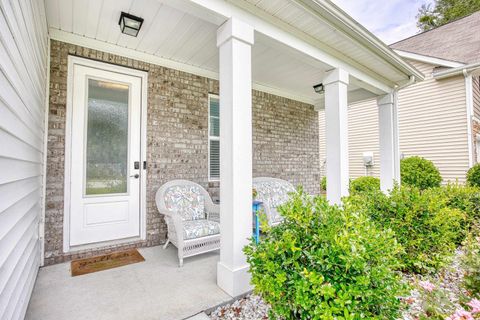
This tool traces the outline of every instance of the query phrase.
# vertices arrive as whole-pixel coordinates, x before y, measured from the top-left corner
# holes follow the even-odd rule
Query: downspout
[[[400,90],[411,85],[415,83],[416,79],[414,75],[410,75],[408,82],[402,85],[395,85],[393,90],[394,102],[394,117],[393,121],[394,125],[394,139],[395,143],[394,152],[395,169],[394,176],[396,177],[397,183],[401,184],[400,163],[400,153],[399,132],[398,109],[398,94]]]
[[[473,91],[472,80],[472,75],[467,71],[468,70],[464,68],[462,72],[465,78],[466,102],[467,126],[467,130],[468,134],[467,135],[468,149],[469,167],[472,167],[474,162],[473,155],[473,151],[472,128],[473,106],[473,96],[472,89]]]

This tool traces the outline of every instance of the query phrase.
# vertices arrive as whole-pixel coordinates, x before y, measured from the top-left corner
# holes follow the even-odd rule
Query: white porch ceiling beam
[[[328,65],[333,69],[340,68],[349,73],[351,77],[358,79],[361,86],[368,90],[375,90],[377,94],[383,94],[391,92],[394,88],[395,84],[372,71],[345,55],[335,50],[321,42],[293,27],[281,20],[268,14],[254,6],[248,3],[244,2],[234,4],[229,1],[217,0],[158,0],[163,3],[181,10],[188,10],[189,13],[201,18],[217,24],[231,17],[235,17],[253,26],[255,30],[292,48]],[[205,15],[205,9],[216,14],[214,15],[209,14]]]

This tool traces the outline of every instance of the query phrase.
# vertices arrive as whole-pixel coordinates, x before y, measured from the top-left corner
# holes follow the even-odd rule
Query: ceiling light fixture
[[[122,10],[121,15],[119,21],[119,25],[122,33],[132,36],[136,37],[138,34],[141,27],[143,23],[144,19],[124,12]]]
[[[313,86],[314,91],[318,94],[323,94],[324,92],[324,85],[321,83]]]

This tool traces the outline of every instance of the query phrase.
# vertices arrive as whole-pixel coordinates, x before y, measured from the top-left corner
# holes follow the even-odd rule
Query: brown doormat
[[[72,276],[82,275],[95,272],[114,268],[126,265],[140,262],[145,261],[142,255],[135,249],[132,249],[124,251],[119,251],[107,254],[83,259],[75,260],[71,262],[71,270]]]

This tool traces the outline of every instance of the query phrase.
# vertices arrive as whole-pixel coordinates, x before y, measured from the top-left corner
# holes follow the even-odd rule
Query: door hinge
[[[143,169],[145,170],[147,166],[147,162],[145,161],[143,161]]]

